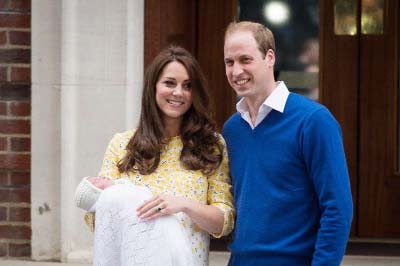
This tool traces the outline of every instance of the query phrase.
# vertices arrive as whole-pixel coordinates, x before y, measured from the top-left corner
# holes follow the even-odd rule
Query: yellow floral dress
[[[183,145],[180,137],[173,137],[165,146],[161,153],[160,162],[158,168],[152,173],[148,175],[142,175],[138,173],[119,173],[117,166],[118,162],[123,158],[126,153],[126,146],[135,131],[131,130],[123,133],[117,133],[110,142],[107,148],[99,176],[109,177],[113,179],[124,178],[128,178],[135,185],[148,187],[154,195],[165,194],[189,198],[197,201],[201,203],[218,207],[224,214],[224,225],[221,234],[213,236],[218,238],[231,232],[234,224],[234,212],[233,201],[231,191],[231,180],[229,175],[227,154],[224,140],[220,135],[220,140],[224,147],[223,160],[216,172],[207,177],[199,170],[187,170],[181,164],[179,158]],[[187,215],[183,213],[177,213],[176,215],[179,219],[192,245],[192,251],[198,265],[208,265],[209,238],[209,234],[195,225]],[[94,216],[89,214],[85,218],[86,221],[92,228],[94,223]]]

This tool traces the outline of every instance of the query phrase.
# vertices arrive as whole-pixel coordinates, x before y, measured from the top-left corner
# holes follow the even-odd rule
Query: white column
[[[32,83],[31,92],[32,98],[31,135],[31,219],[32,237],[31,241],[32,251],[32,259],[37,260],[51,260],[60,258],[61,245],[60,222],[60,154],[61,150],[60,135],[60,102],[61,52],[61,6],[58,1],[48,0],[32,0],[32,38],[32,55],[31,59],[32,65]]]
[[[74,206],[73,197],[74,190],[81,177],[88,175],[97,175],[107,143],[115,132],[122,131],[135,126],[139,118],[143,69],[143,33],[144,1],[122,0],[109,1],[105,0],[65,0],[61,1],[45,0],[33,0],[32,5],[32,191],[32,256],[34,260],[51,259],[82,262],[91,260],[92,235],[83,223],[83,212]],[[41,214],[37,211],[45,202],[50,207],[50,211],[45,211]],[[49,52],[55,57],[47,58]]]

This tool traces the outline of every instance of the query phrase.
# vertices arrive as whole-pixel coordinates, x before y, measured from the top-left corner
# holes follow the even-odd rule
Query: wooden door
[[[360,0],[356,1],[356,25],[358,30],[356,34],[335,34],[335,3],[341,1],[325,0],[321,2],[321,101],[331,110],[342,126],[345,147],[351,180],[355,210],[354,215],[352,235],[359,237],[374,237],[378,238],[387,237],[400,237],[400,186],[399,163],[399,103],[398,99],[399,81],[399,4],[397,0],[383,0],[383,27],[382,32],[374,33],[363,33],[362,11],[364,2]]]

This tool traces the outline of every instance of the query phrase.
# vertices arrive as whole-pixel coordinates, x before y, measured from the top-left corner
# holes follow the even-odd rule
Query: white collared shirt
[[[271,111],[273,109],[282,113],[284,109],[287,99],[289,95],[289,91],[283,81],[278,81],[278,85],[266,99],[262,104],[259,109],[254,126],[250,117],[249,108],[244,97],[236,104],[236,109],[241,115],[241,116],[250,126],[253,129],[263,121]]]

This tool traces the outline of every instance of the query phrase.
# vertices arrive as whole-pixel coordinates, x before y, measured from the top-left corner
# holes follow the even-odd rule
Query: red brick
[[[30,32],[22,31],[11,31],[8,33],[9,39],[9,43],[13,45],[25,45],[29,46],[31,43],[31,34]]]
[[[30,132],[30,120],[20,120],[10,119],[4,120],[6,119],[1,119],[0,122],[0,133],[7,134],[29,134]]]
[[[6,115],[7,113],[7,103],[5,102],[0,102],[0,115]]]
[[[30,187],[28,186],[23,186],[25,187],[11,188],[9,192],[10,197],[9,198],[9,202],[18,203],[30,203],[31,201],[31,197],[30,199],[31,194]]]
[[[16,102],[11,102],[9,106],[10,112],[11,115],[20,116],[29,116],[30,114],[31,109],[30,102],[28,101],[17,101],[19,102],[14,101]]]
[[[8,248],[7,243],[0,243],[0,257],[4,257],[7,256],[7,252]]]
[[[31,1],[29,0],[14,0],[10,1],[10,10],[12,11],[29,12],[31,11]]]
[[[0,137],[0,151],[6,151],[8,148],[8,142],[6,137]]]
[[[0,45],[5,45],[7,42],[7,36],[6,31],[0,31]]]
[[[31,16],[28,14],[6,14],[2,13],[4,14],[0,14],[0,27],[20,28],[30,28]]]
[[[7,207],[0,207],[0,221],[7,221]]]
[[[2,101],[4,102],[0,102],[0,115],[7,115],[7,102],[6,102]]]
[[[0,81],[7,81],[7,67],[0,67]]]
[[[4,225],[0,225],[0,238],[15,239],[30,239],[31,234],[31,230],[30,227],[26,226],[20,226]]]
[[[0,83],[0,99],[5,100],[29,100],[31,94],[30,85],[26,84],[20,84],[4,83]]]
[[[0,171],[0,186],[3,185],[9,185],[8,172],[6,171]]]
[[[28,49],[0,49],[0,63],[30,63],[31,61],[31,51]]]
[[[28,67],[12,67],[11,70],[11,81],[24,82],[30,83],[31,81],[31,69]]]
[[[29,185],[30,183],[30,172],[11,172],[10,175],[10,184],[13,185]]]
[[[11,151],[17,151],[15,152],[22,151],[30,151],[31,145],[31,139],[29,138],[11,138]]]
[[[29,186],[26,186],[22,187],[0,187],[0,202],[8,202],[19,203],[24,202],[29,203],[30,201],[30,190]]]
[[[30,169],[30,154],[0,154],[0,168],[14,170],[26,170]]]
[[[30,257],[31,255],[31,246],[29,243],[25,244],[19,244],[9,243],[9,247],[8,248],[10,257]]]
[[[2,186],[0,186],[0,202],[9,202],[10,196],[10,188]]]
[[[30,208],[22,208],[12,207],[11,209],[10,207],[9,220],[9,221],[28,222],[30,221]]]

